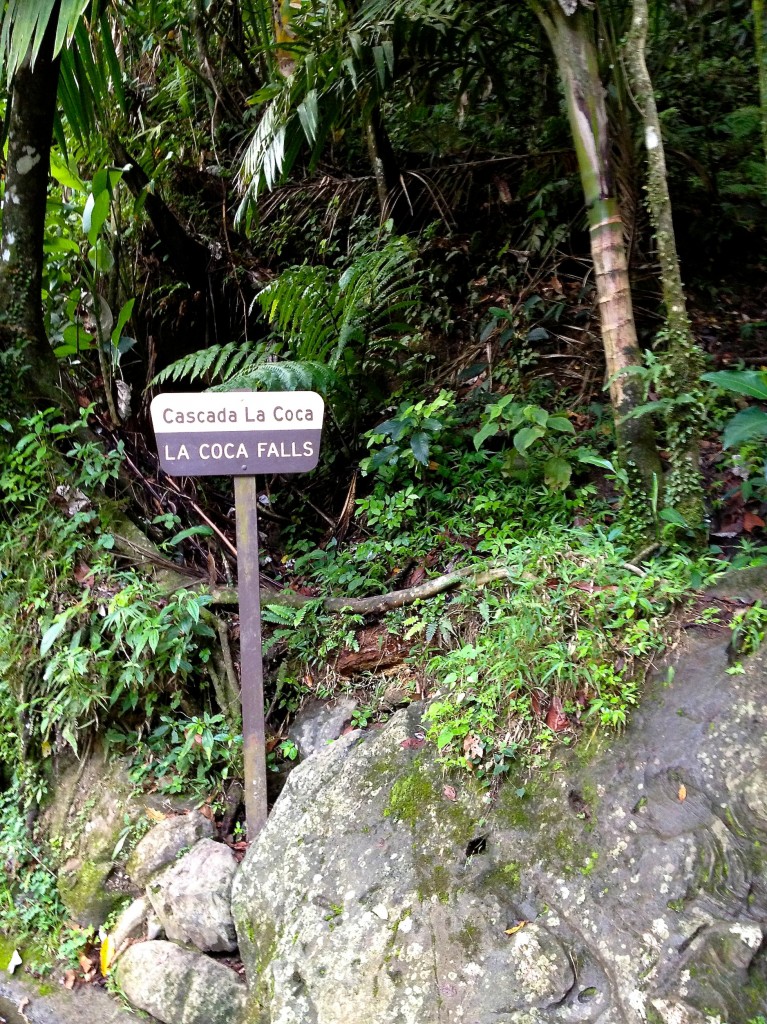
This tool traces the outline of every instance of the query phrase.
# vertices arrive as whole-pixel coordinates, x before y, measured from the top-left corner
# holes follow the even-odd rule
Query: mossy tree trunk
[[[757,68],[759,84],[762,137],[764,153],[767,161],[767,18],[765,14],[765,0],[752,0],[752,16]]]
[[[41,294],[42,288],[43,247],[51,142],[57,94],[59,60],[52,57],[56,18],[51,18],[48,31],[34,64],[27,58],[14,76],[8,125],[8,146],[0,250],[0,348],[9,362],[26,367],[18,398],[59,404],[65,401],[59,381],[59,368],[44,329]]]
[[[700,424],[703,418],[699,381],[703,368],[702,356],[695,342],[687,313],[685,296],[676,246],[661,126],[653,87],[646,62],[646,51],[649,15],[647,0],[633,0],[632,22],[626,41],[625,52],[632,85],[643,119],[648,168],[647,191],[649,211],[655,234],[660,271],[666,323],[657,340],[666,346],[659,383],[660,396],[668,401],[666,417],[666,439],[670,461],[665,488],[665,503],[680,512],[694,532],[702,532],[705,512],[700,464]]]
[[[621,212],[611,171],[608,120],[593,33],[593,13],[581,9],[571,0],[564,5],[574,13],[567,13],[557,0],[528,0],[551,42],[564,92],[588,214],[591,245],[611,399],[615,415],[618,458],[629,479],[630,514],[639,534],[646,534],[653,521],[652,498],[661,482],[661,465],[650,416],[629,419],[629,414],[642,403],[642,391],[630,368],[642,365],[635,324]]]

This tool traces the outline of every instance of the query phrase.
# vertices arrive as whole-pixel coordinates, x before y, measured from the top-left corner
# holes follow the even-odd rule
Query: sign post
[[[323,399],[314,392],[214,392],[158,395],[150,404],[161,468],[170,476],[234,476],[240,627],[240,650],[246,821],[248,838],[251,842],[267,821],[264,703],[261,627],[256,473],[295,473],[313,470],[318,462],[324,407]]]

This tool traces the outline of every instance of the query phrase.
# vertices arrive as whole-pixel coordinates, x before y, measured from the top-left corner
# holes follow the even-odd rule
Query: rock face
[[[245,1006],[246,989],[233,971],[205,956],[187,951],[168,941],[150,941],[131,946],[118,961],[115,970],[117,984],[133,1005],[145,1011],[166,1024],[240,1024]]]
[[[230,906],[232,883],[238,866],[230,848],[209,839],[202,839],[180,860],[153,877],[147,888],[147,895],[169,939],[190,944],[202,951],[219,952],[231,952],[238,948]]]
[[[458,799],[417,739],[419,709],[400,711],[378,734],[345,736],[294,770],[263,832],[247,854],[233,886],[233,911],[251,993],[246,1024],[544,1024],[548,1022],[706,1024],[712,1020],[743,1024],[767,1010],[767,858],[767,655],[754,656],[743,675],[729,676],[722,639],[695,641],[679,662],[672,682],[655,681],[627,733],[601,746],[585,737],[563,771],[534,780],[510,779],[493,802],[465,778],[451,780]]]
[[[210,838],[216,833],[213,823],[195,809],[187,814],[171,816],[158,823],[139,841],[126,864],[127,873],[136,886],[144,887],[153,874],[174,861],[182,850],[193,847],[200,839]]]
[[[313,754],[321,751],[340,736],[345,723],[349,721],[357,705],[357,701],[348,697],[339,699],[331,703],[314,700],[307,701],[297,715],[289,731],[289,738],[296,744],[301,759],[304,760]]]

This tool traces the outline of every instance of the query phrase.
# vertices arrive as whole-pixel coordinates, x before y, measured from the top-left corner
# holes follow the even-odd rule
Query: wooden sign
[[[322,397],[312,392],[207,392],[196,394],[183,393],[158,395],[151,403],[151,413],[162,470],[174,476],[218,475],[251,476],[258,474],[306,472],[317,467],[324,408]]]
[[[318,464],[324,406],[321,396],[312,392],[238,392],[162,394],[154,398],[150,406],[161,468],[170,476],[231,475],[234,479],[238,572],[238,602],[240,617],[240,659],[243,732],[244,792],[248,841],[252,841],[267,821],[265,725],[261,633],[256,473],[294,473],[310,471]]]

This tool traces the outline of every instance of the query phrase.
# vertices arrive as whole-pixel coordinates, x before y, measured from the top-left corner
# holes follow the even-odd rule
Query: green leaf
[[[545,430],[538,426],[521,428],[515,435],[513,440],[514,446],[520,454],[525,454],[527,450],[533,443],[544,435]]]
[[[53,178],[65,187],[79,191],[83,193],[87,191],[87,187],[77,173],[71,169],[57,150],[52,149],[50,155],[50,173]]]
[[[494,436],[499,432],[500,427],[497,422],[487,421],[473,437],[473,442],[476,450],[479,450],[482,445],[487,438]]]
[[[103,190],[96,196],[92,193],[88,196],[82,216],[82,224],[84,233],[86,234],[91,245],[95,245],[97,237],[109,214],[110,206],[110,196],[108,191]]]
[[[110,272],[114,266],[114,258],[110,247],[104,238],[97,238],[94,246],[89,249],[88,256],[88,260],[93,268],[99,273],[105,274]]]
[[[570,482],[572,474],[572,466],[564,459],[560,457],[551,457],[544,465],[544,481],[549,488],[556,491],[565,489]]]
[[[121,338],[123,329],[130,318],[135,302],[135,298],[131,298],[123,305],[119,313],[116,325],[111,336],[112,345],[117,345]]]
[[[41,657],[44,657],[67,626],[68,620],[68,616],[60,616],[48,628],[43,635],[41,640],[39,653]]]
[[[702,380],[708,381],[725,390],[767,401],[767,372],[742,370],[744,371],[724,371],[707,373],[702,376]]]
[[[575,429],[571,421],[566,416],[550,416],[546,424],[547,428],[558,431],[573,434],[575,433]]]
[[[416,461],[423,465],[428,465],[429,459],[429,435],[423,431],[419,431],[412,436],[410,440],[410,446]]]
[[[659,514],[659,518],[669,523],[685,528],[689,528],[689,525],[686,519],[676,510],[672,508],[663,508]]]
[[[448,726],[443,728],[437,737],[436,744],[437,748],[441,750],[451,742],[455,735],[453,728]]]
[[[753,406],[740,412],[726,424],[723,437],[725,449],[738,445],[753,438],[767,436],[767,412]]]

